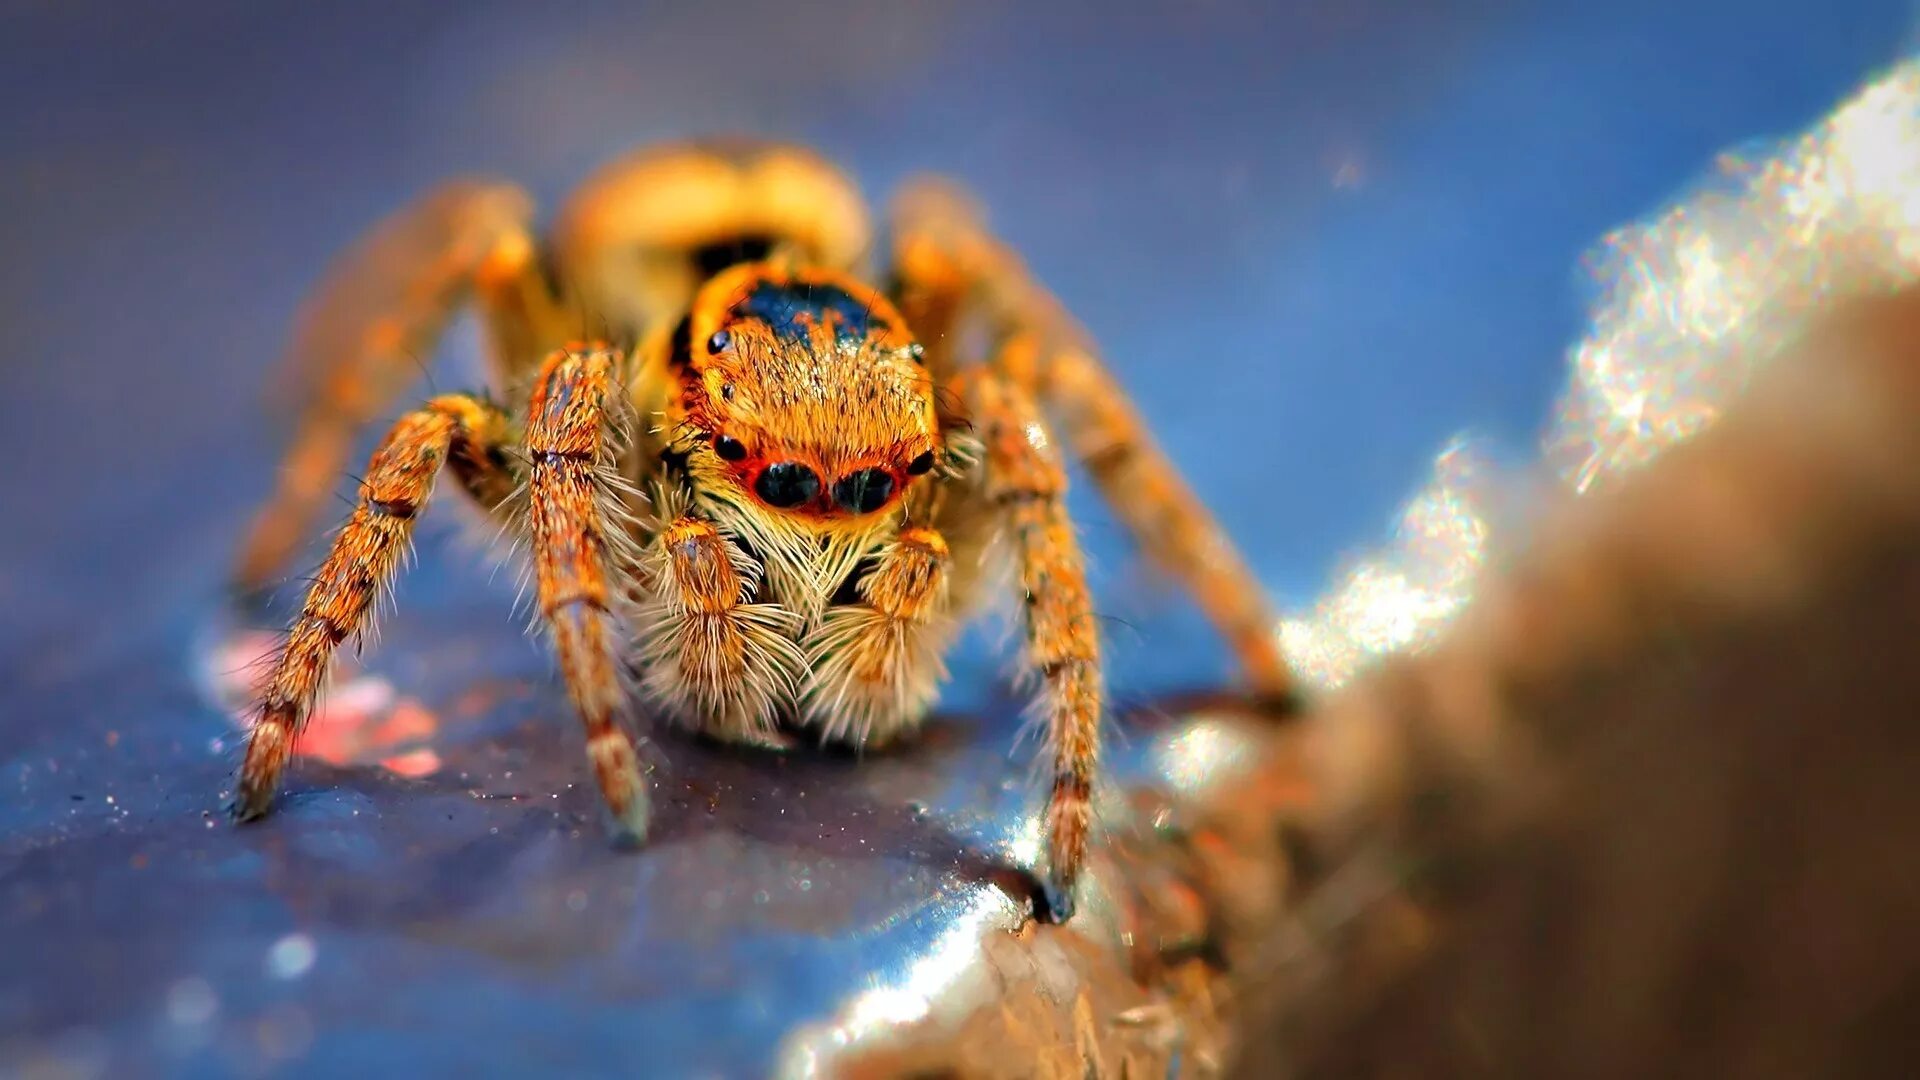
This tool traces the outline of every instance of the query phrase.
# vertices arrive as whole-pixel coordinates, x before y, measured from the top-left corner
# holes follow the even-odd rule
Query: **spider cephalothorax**
[[[390,583],[441,466],[527,540],[540,612],[586,730],[589,759],[619,831],[636,840],[647,832],[647,793],[623,714],[631,694],[623,673],[636,660],[642,694],[670,719],[719,739],[782,742],[793,732],[868,747],[914,730],[935,699],[953,631],[1005,565],[1016,587],[1053,775],[1045,822],[1052,884],[1067,898],[1086,855],[1102,705],[1098,632],[1065,500],[1064,451],[1075,453],[1150,554],[1189,585],[1263,689],[1287,686],[1262,594],[1059,309],[956,196],[931,183],[903,198],[893,224],[893,286],[883,294],[859,270],[872,233],[851,184],[798,148],[734,143],[669,148],[616,163],[582,188],[544,245],[529,231],[526,197],[503,185],[455,184],[391,220],[334,271],[295,346],[305,370],[321,373],[279,496],[259,520],[241,575],[257,586],[319,504],[353,425],[369,417],[466,297],[478,298],[505,401],[447,394],[400,418],[369,462],[353,514],[334,542],[264,683],[234,808],[242,819],[264,814],[336,646],[368,628],[376,595]],[[642,345],[630,351],[582,342],[595,324]]]
[[[668,348],[675,388],[665,411],[670,450],[681,456],[697,502],[783,565],[774,569],[786,599],[797,607],[820,607],[867,546],[864,538],[892,524],[911,485],[931,470],[942,450],[931,378],[923,365],[923,352],[889,301],[845,274],[751,262],[720,272],[700,290]]]

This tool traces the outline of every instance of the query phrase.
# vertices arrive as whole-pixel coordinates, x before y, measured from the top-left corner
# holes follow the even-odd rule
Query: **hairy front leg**
[[[648,546],[643,565],[644,599],[639,624],[643,687],[679,721],[692,729],[726,741],[774,745],[779,714],[794,701],[805,659],[794,639],[801,627],[800,615],[774,604],[749,602],[758,588],[759,568],[709,520],[684,512],[663,527]]]
[[[232,811],[242,821],[266,814],[300,731],[308,719],[335,650],[346,638],[362,636],[372,623],[377,596],[390,587],[406,550],[416,517],[427,502],[440,467],[450,464],[463,486],[488,508],[498,505],[513,490],[514,480],[503,450],[511,438],[511,422],[496,406],[472,396],[447,394],[397,420],[372,456],[355,507],[311,584],[301,609],[262,684]]]
[[[613,603],[626,592],[615,579],[632,561],[617,557],[628,526],[623,490],[610,469],[620,447],[615,427],[626,419],[617,353],[603,347],[572,347],[555,352],[543,363],[531,394],[525,446],[530,468],[527,509],[540,615],[550,633],[569,695],[584,725],[587,751],[597,783],[622,840],[637,842],[646,838],[650,802],[640,774],[634,742],[619,720],[629,698],[621,661],[625,636]]]
[[[953,560],[945,538],[934,528],[910,525],[876,555],[855,586],[860,602],[831,608],[805,641],[810,677],[803,708],[805,722],[821,731],[823,738],[856,746],[883,745],[916,726],[932,703],[947,672],[942,658],[954,632],[949,610],[949,572]]]

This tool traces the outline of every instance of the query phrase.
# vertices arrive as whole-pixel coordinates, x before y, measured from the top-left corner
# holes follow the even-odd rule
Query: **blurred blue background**
[[[1160,435],[1284,602],[1310,601],[1346,550],[1375,541],[1448,434],[1470,426],[1520,450],[1528,447],[1562,379],[1561,350],[1579,333],[1586,296],[1575,260],[1602,231],[1653,208],[1731,143],[1799,128],[1908,43],[1913,10],[1902,0],[1698,0],[1688,3],[1536,4],[1489,1],[1137,5],[960,3],[518,5],[418,3],[279,5],[206,1],[167,5],[12,2],[0,23],[0,446],[14,465],[0,574],[0,642],[96,624],[91,598],[168,579],[189,590],[212,584],[248,504],[267,487],[277,444],[258,396],[302,291],[341,245],[401,201],[454,172],[490,172],[526,182],[548,208],[594,165],[639,142],[714,131],[765,132],[818,144],[880,197],[904,174],[931,168],[958,176],[982,194],[1001,229],[1094,330]],[[1127,574],[1127,549],[1102,507],[1080,500],[1091,547],[1110,580]],[[1183,605],[1151,604],[1106,590],[1105,606],[1120,619],[1197,626]],[[1159,680],[1204,660],[1159,661],[1125,628],[1114,643]]]
[[[446,176],[485,171],[525,182],[549,208],[592,167],[637,143],[716,131],[772,134],[817,144],[879,198],[909,172],[946,171],[979,192],[998,226],[1093,331],[1154,429],[1287,607],[1311,603],[1349,551],[1377,542],[1448,436],[1472,428],[1525,457],[1547,416],[1589,296],[1577,259],[1604,231],[1656,208],[1731,145],[1800,129],[1911,43],[1912,5],[1898,0],[1711,0],[1590,4],[1447,0],[1130,5],[999,3],[332,4],[0,2],[0,551],[0,876],[15,907],[0,913],[59,954],[61,934],[92,934],[93,898],[135,888],[85,864],[125,847],[80,849],[57,888],[7,867],[114,820],[98,793],[200,826],[226,760],[204,748],[227,725],[191,679],[246,514],[270,484],[279,442],[260,395],[302,293],[334,253],[374,220]],[[1228,677],[1197,616],[1141,576],[1111,515],[1082,492],[1077,505],[1097,565],[1122,697]],[[428,543],[386,635],[390,668],[420,656],[472,657],[445,640],[473,634],[531,664],[507,615],[512,585],[459,551]],[[52,995],[27,1012],[21,966],[0,966],[0,1037],[72,1022]],[[200,930],[251,926],[268,941],[281,927],[258,907]],[[126,963],[179,964],[176,950],[130,951]],[[116,757],[98,749],[108,726],[131,739]],[[74,907],[54,923],[40,919],[55,894]],[[982,698],[962,668],[956,698]]]

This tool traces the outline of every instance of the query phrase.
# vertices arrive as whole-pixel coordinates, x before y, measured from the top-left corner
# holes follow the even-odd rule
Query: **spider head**
[[[941,449],[932,381],[920,362],[921,351],[899,313],[881,294],[845,275],[819,269],[797,269],[777,263],[752,263],[720,272],[701,289],[672,347],[680,393],[669,414],[696,483],[730,502],[821,526],[866,519],[896,506],[909,485],[932,468]]]

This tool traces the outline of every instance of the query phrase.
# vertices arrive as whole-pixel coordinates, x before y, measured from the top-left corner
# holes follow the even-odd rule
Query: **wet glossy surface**
[[[24,1056],[81,1067],[217,1076],[291,1064],[316,1073],[405,1065],[435,1071],[534,1064],[571,1071],[757,1072],[861,1049],[929,1013],[978,960],[981,936],[1015,930],[1030,918],[1037,830],[1025,767],[1008,759],[1012,725],[938,720],[912,749],[862,761],[826,753],[742,753],[667,734],[656,741],[656,833],[643,854],[609,850],[561,701],[507,626],[474,628],[469,615],[426,611],[388,649],[414,658],[403,695],[382,675],[350,668],[307,737],[294,781],[267,822],[235,829],[219,814],[237,735],[213,701],[240,657],[257,653],[261,638],[209,641],[203,703],[193,687],[134,681],[110,694],[79,693],[68,729],[10,761],[10,812],[21,825],[0,844],[8,962],[43,977],[7,982],[3,1003],[11,1031],[50,1035]],[[1245,754],[1229,729],[1140,718],[1114,760],[1193,785]],[[1120,958],[1104,886],[1097,877],[1073,933]],[[158,701],[183,714],[171,731],[121,721]],[[1102,814],[1127,836],[1144,827],[1111,800]]]
[[[547,23],[509,6],[399,6],[290,24],[241,4],[209,3],[150,24],[104,4],[0,15],[0,213],[10,254],[0,262],[0,452],[10,464],[0,555],[0,1065],[56,1062],[85,1075],[554,1068],[569,1072],[763,1073],[895,1030],[968,993],[981,937],[1019,923],[1033,799],[989,631],[966,643],[943,721],[920,746],[879,758],[743,755],[661,739],[659,842],[638,856],[606,850],[564,699],[513,612],[513,580],[454,534],[443,502],[366,668],[340,685],[276,816],[239,832],[217,818],[235,752],[222,684],[260,646],[227,622],[219,585],[240,525],[270,476],[271,422],[255,401],[301,289],[353,231],[431,181],[477,167],[524,179],[547,203],[601,158],[643,140],[716,128],[772,131],[818,142],[877,192],[921,167],[959,173],[1102,340],[1145,413],[1280,596],[1306,604],[1349,547],[1372,539],[1451,432],[1472,425],[1524,446],[1544,415],[1582,321],[1574,258],[1603,230],[1648,210],[1725,145],[1813,118],[1904,40],[1904,4],[1727,3],[1614,6],[1606,17],[1493,4],[1348,6],[1338,19],[1288,5],[1210,5],[1175,24],[977,4],[911,14],[875,3],[826,19],[792,7],[608,9]],[[1080,499],[1123,700],[1222,679],[1225,665],[1191,613],[1141,576],[1109,514]],[[1189,789],[1239,760],[1234,740],[1208,724],[1164,730],[1142,719],[1113,755],[1122,784]],[[1091,950],[1113,951],[1111,915],[1094,895],[1076,926]],[[434,376],[458,383],[472,339],[461,334]]]

